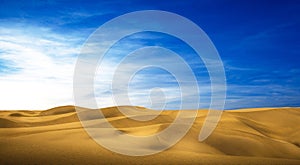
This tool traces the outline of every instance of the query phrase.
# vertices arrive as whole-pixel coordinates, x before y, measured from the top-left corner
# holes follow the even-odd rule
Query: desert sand
[[[212,135],[202,142],[198,142],[198,135],[207,114],[207,110],[198,110],[198,115],[192,127],[184,138],[174,146],[160,153],[154,155],[138,157],[126,156],[112,152],[104,148],[91,139],[82,127],[75,110],[73,106],[64,106],[42,111],[0,111],[0,164],[300,164],[300,108],[262,108],[224,111],[221,120]],[[174,110],[164,111],[156,118],[149,121],[141,122],[129,119],[119,112],[116,107],[110,107],[101,110],[111,124],[120,130],[129,134],[136,135],[149,135],[160,131],[167,127],[174,119],[178,112]],[[154,111],[140,107],[136,107],[142,111]],[[123,107],[130,111],[133,107]]]

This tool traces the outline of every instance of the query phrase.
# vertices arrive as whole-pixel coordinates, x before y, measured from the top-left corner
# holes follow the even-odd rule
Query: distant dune
[[[216,129],[211,136],[203,142],[198,141],[198,135],[206,116],[207,110],[199,110],[198,115],[194,124],[188,133],[179,143],[167,150],[158,154],[141,157],[133,157],[121,155],[110,151],[100,146],[90,138],[82,127],[79,121],[75,110],[73,106],[64,106],[42,111],[0,111],[0,164],[115,164],[223,164],[300,164],[300,108],[265,108],[225,111]],[[179,111],[164,111],[156,118],[150,121],[140,122],[127,118],[114,107],[101,109],[103,113],[113,126],[126,133],[136,135],[144,135],[153,134],[162,130],[168,126],[174,119]],[[154,111],[140,107],[136,107],[142,111]],[[124,107],[130,112],[134,107]]]

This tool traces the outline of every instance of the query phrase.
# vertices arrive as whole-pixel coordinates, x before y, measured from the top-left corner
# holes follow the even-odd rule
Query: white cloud
[[[25,30],[19,27],[14,28],[2,27],[0,30],[0,61],[3,61],[0,66],[0,109],[45,109],[61,105],[74,104],[73,97],[73,76],[75,63],[83,41],[82,34],[69,36],[65,34],[54,33],[51,29],[36,27],[29,27]],[[192,105],[199,94],[194,88],[189,88],[192,80],[180,65],[179,59],[175,58],[171,58],[167,55],[161,55],[154,52],[147,51],[148,57],[144,56],[133,58],[131,62],[127,63],[123,61],[121,72],[118,74],[120,80],[133,76],[129,88],[121,81],[117,83],[117,90],[114,97],[125,96],[122,92],[125,88],[129,89],[128,95],[132,104],[151,107],[154,101],[163,106],[165,101],[167,109],[178,109],[183,96],[186,101],[190,101]],[[114,102],[111,89],[112,79],[119,63],[124,56],[139,44],[144,44],[138,41],[136,42],[130,42],[114,48],[110,55],[103,60],[95,78],[95,93],[97,102],[99,107],[104,107],[118,105]],[[179,87],[175,78],[169,73],[140,73],[134,76],[130,71],[136,68],[136,64],[143,65],[147,65],[152,62],[157,65],[161,65],[169,69],[173,72],[180,75],[183,86]],[[201,107],[208,107],[210,99],[210,83],[206,80],[210,77],[204,77],[204,81],[199,83],[201,102]],[[99,50],[101,51],[109,42],[107,43],[101,43],[102,46],[90,44],[90,49],[85,49],[86,57],[89,58],[89,54]],[[160,91],[152,96],[166,96],[160,99],[150,96],[152,89],[158,90],[159,86]],[[188,90],[182,94],[181,89]],[[83,97],[91,98],[92,94]],[[127,103],[121,99],[121,103]],[[1,69],[5,67],[5,70]]]
[[[78,38],[74,38],[57,34],[48,29],[44,28],[30,27],[30,31],[27,27],[26,33],[23,29],[13,28],[1,28],[0,29],[0,61],[2,61],[0,68],[8,68],[0,73],[1,77],[0,78],[0,109],[45,109],[60,105],[73,104],[72,91],[72,83],[74,64],[78,52],[80,47]]]
[[[103,107],[115,105],[129,104],[126,98],[129,97],[130,104],[149,107],[153,106],[153,101],[156,101],[160,105],[162,101],[166,101],[166,109],[179,109],[183,97],[185,101],[185,105],[190,104],[189,110],[196,107],[192,105],[198,100],[194,100],[199,96],[199,92],[191,85],[195,85],[193,79],[185,67],[186,67],[178,57],[178,56],[167,51],[156,48],[149,47],[138,50],[139,54],[131,55],[121,54],[118,59],[113,56],[115,54],[109,54],[101,61],[101,65],[96,75],[96,79],[95,91],[99,107]],[[210,84],[206,79],[210,79],[207,77],[204,82],[199,82],[199,88],[201,96],[201,107],[209,107],[210,101],[209,94],[210,96]],[[151,90],[159,88],[165,97],[160,99],[150,97]],[[148,72],[137,72],[138,69],[147,70],[146,66],[150,66],[152,63],[154,67],[148,68]],[[156,66],[160,66],[162,70],[166,69],[166,72],[158,72]],[[114,98],[118,99],[117,103],[114,102]],[[182,82],[181,86],[177,83]],[[114,85],[112,90],[111,84]],[[185,93],[181,91],[185,89]],[[126,56],[126,59],[121,59]],[[113,78],[117,78],[114,81]]]

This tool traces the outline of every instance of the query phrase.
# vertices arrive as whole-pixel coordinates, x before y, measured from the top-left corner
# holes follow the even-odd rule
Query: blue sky
[[[210,1],[206,0],[202,1],[140,1],[136,0],[120,1],[39,1],[21,1],[1,0],[0,15],[0,109],[45,109],[60,105],[73,104],[73,94],[72,83],[74,66],[82,45],[90,34],[105,22],[113,18],[126,13],[141,10],[163,10],[173,12],[183,16],[194,22],[206,32],[215,45],[223,61],[227,79],[227,96],[225,108],[229,109],[249,107],[300,106],[300,52],[299,48],[300,42],[299,38],[300,20],[300,3],[296,1]],[[157,86],[166,89],[165,94],[169,100],[167,108],[176,109],[178,104],[178,84],[173,83],[174,78],[164,71],[150,68],[140,72],[134,79],[130,87],[132,92],[128,95],[133,96],[133,103],[144,106],[149,106],[148,94],[150,88]],[[171,36],[155,33],[144,33],[126,38],[118,43],[109,53],[112,58],[108,58],[105,69],[109,70],[109,66],[113,64],[113,58],[118,54],[126,53],[143,46],[160,45],[171,49],[179,54],[190,63],[197,61],[194,53],[190,48]],[[192,65],[200,85],[200,89],[203,93],[202,98],[202,108],[208,106],[210,92],[208,75],[200,60],[198,63]],[[113,104],[107,97],[103,97],[108,86],[100,80],[96,85],[101,106],[109,106]],[[160,78],[153,79],[153,74]]]

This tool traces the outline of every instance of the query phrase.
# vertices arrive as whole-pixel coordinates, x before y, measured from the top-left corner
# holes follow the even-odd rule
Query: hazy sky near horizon
[[[227,80],[227,97],[224,109],[251,107],[300,106],[300,36],[299,32],[300,26],[300,2],[294,1],[257,1],[240,1],[224,0],[210,1],[206,0],[202,1],[193,0],[189,1],[174,0],[170,1],[141,1],[135,0],[119,1],[115,0],[99,1],[26,1],[0,0],[0,109],[45,109],[61,105],[74,104],[72,83],[75,63],[81,48],[87,38],[100,26],[111,19],[126,13],[141,10],[163,10],[176,13],[190,19],[204,30],[213,42],[217,49],[223,62]],[[165,94],[169,100],[168,109],[177,108],[180,91],[178,91],[178,84],[174,83],[174,78],[164,71],[150,68],[142,71],[134,79],[130,87],[132,92],[128,95],[133,97],[134,105],[149,106],[149,101],[144,100],[150,89],[157,86],[165,89]],[[191,62],[195,61],[192,51],[186,46],[172,37],[156,33],[144,33],[129,37],[121,41],[109,52],[111,56],[127,53],[141,46],[162,45],[170,48],[182,55],[184,59]],[[209,78],[200,61],[194,69],[204,95],[200,96],[204,103],[201,107],[208,107],[210,91],[209,84]],[[103,97],[108,86],[98,81],[100,93],[96,96],[103,98],[101,106],[113,106],[111,102]],[[113,59],[105,64],[113,64]]]

